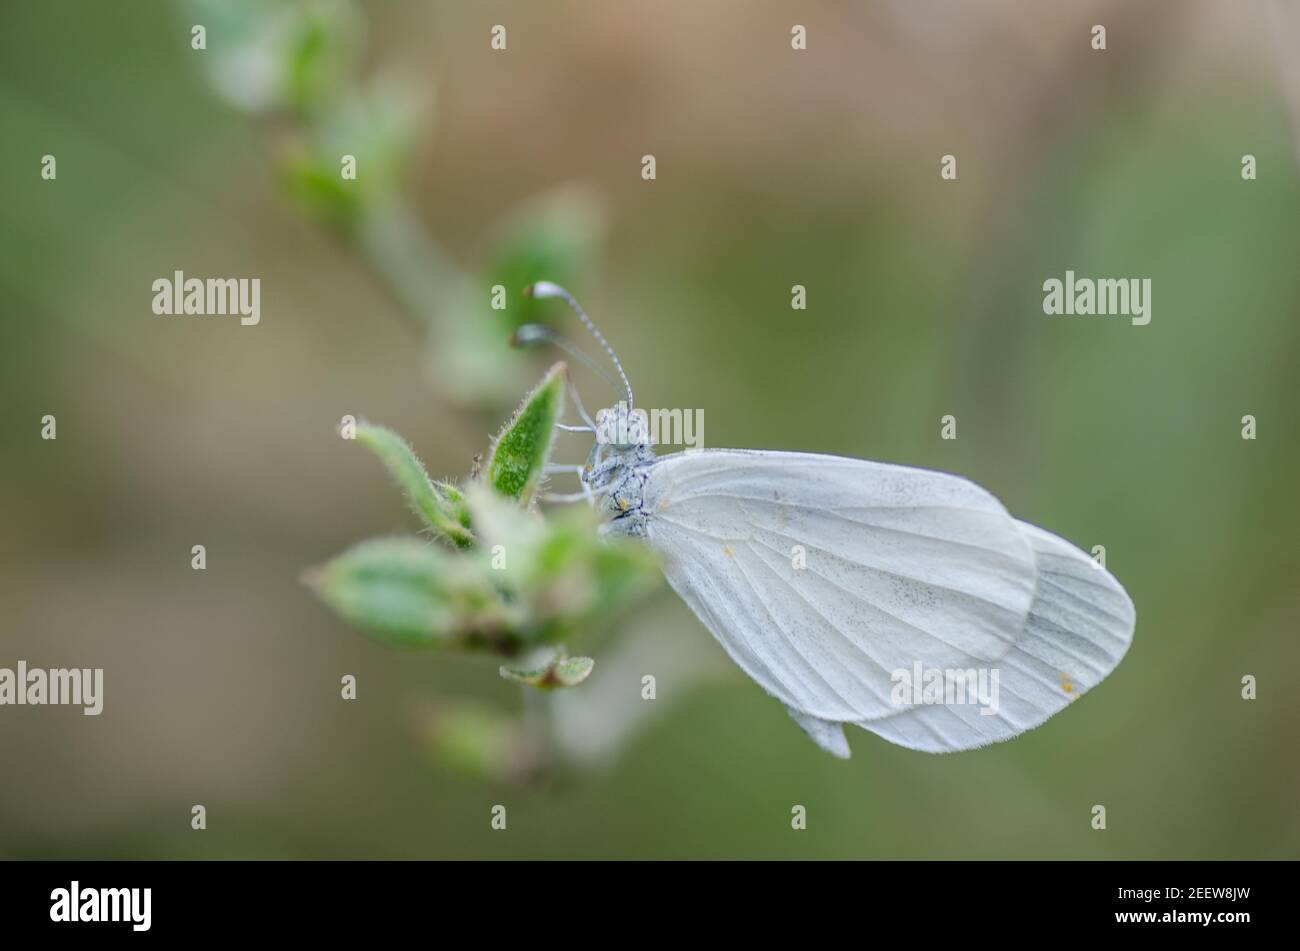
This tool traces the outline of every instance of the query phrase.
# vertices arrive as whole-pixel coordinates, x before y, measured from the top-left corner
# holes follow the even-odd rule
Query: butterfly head
[[[615,450],[630,450],[642,447],[649,447],[651,443],[648,418],[645,410],[632,408],[624,401],[619,401],[615,406],[597,411],[595,418],[595,438],[598,445],[604,445]]]

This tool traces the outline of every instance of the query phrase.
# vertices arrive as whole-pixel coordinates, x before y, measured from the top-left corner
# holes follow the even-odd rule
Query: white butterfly
[[[566,298],[611,356],[629,399],[587,421],[599,438],[581,475],[585,494],[600,501],[610,531],[642,538],[661,556],[667,580],[740,668],[777,700],[818,745],[840,758],[850,756],[842,724],[856,724],[902,746],[934,753],[968,749],[1013,737],[1040,724],[1105,678],[1126,654],[1134,630],[1135,608],[1119,582],[1083,551],[1053,534],[1012,517],[991,494],[963,478],[945,473],[825,455],[774,451],[692,450],[657,459],[617,358],[566,290],[544,283],[532,287],[534,296]],[[899,690],[920,671],[933,690]],[[963,689],[982,676],[995,692]]]

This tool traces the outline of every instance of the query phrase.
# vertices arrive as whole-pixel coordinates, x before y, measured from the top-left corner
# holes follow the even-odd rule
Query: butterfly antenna
[[[576,314],[585,326],[608,355],[622,382],[628,398],[628,409],[633,407],[633,391],[627,376],[615,352],[570,292],[556,284],[545,281],[541,281],[524,288],[523,294],[539,299],[550,298],[559,298],[564,300]]]
[[[540,324],[527,324],[518,328],[510,338],[512,346],[527,346],[540,342],[548,343],[559,348],[600,376],[617,393],[620,389],[619,385],[609,373],[593,359],[550,328]]]

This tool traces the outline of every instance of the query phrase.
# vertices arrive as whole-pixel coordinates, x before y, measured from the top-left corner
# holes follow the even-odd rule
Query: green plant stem
[[[554,761],[555,745],[552,733],[552,719],[549,705],[551,698],[547,693],[529,686],[524,686],[522,690],[523,696],[523,710],[521,718],[524,733],[543,770],[549,770]]]
[[[385,287],[400,306],[418,319],[425,331],[437,331],[445,307],[449,305],[464,278],[457,267],[428,233],[419,220],[398,202],[387,202],[365,216],[357,235],[358,246],[366,262],[381,279]]]

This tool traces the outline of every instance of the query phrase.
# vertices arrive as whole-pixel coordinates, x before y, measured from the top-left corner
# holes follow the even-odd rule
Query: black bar
[[[301,937],[369,936],[395,930],[446,936],[481,927],[482,937],[493,941],[517,927],[533,934],[580,934],[605,914],[623,918],[622,931],[652,933],[691,922],[721,926],[734,933],[802,923],[817,931],[850,921],[864,942],[902,928],[920,941],[941,931],[972,938],[1072,938],[1081,935],[1137,933],[1183,939],[1200,934],[1224,940],[1262,925],[1274,929],[1287,925],[1294,864],[1271,862],[1006,862],[568,863],[564,869],[541,870],[533,863],[337,862],[230,862],[1,862],[0,916],[6,935],[31,934],[97,939],[105,936],[238,937],[284,932]],[[119,922],[55,921],[70,905],[73,881],[85,911],[118,910]],[[147,930],[143,913],[143,889],[149,889]],[[103,889],[139,889],[127,905],[124,892]]]

